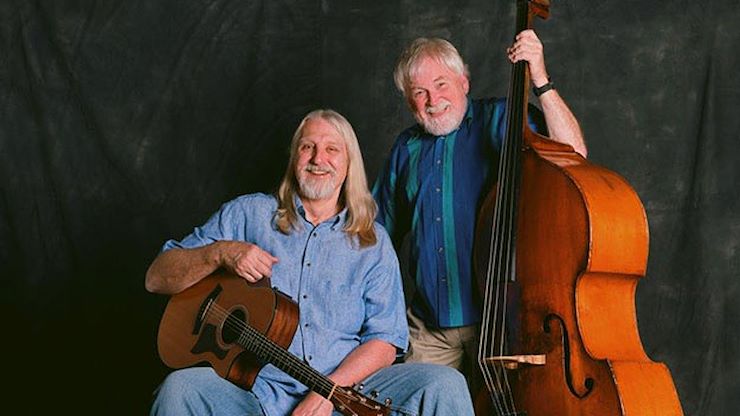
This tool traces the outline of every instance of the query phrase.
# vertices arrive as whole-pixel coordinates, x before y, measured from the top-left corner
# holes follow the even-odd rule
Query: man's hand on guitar
[[[244,242],[232,241],[227,247],[222,255],[222,265],[232,272],[242,277],[252,284],[265,277],[270,277],[272,273],[272,266],[279,261],[278,259],[254,244]]]
[[[330,416],[334,408],[333,404],[329,400],[314,392],[309,392],[293,411],[292,416],[305,416],[316,415],[318,416],[323,415]]]

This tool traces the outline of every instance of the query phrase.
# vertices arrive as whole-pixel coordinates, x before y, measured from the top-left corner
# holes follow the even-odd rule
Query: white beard
[[[311,200],[316,200],[325,199],[331,196],[334,192],[336,188],[336,172],[330,168],[326,167],[321,168],[321,170],[328,171],[329,175],[322,177],[313,177],[307,172],[313,170],[319,170],[319,167],[315,165],[308,165],[304,171],[299,172],[298,177],[297,176],[301,196]]]
[[[464,117],[466,108],[458,109],[459,111],[451,107],[451,103],[449,101],[445,101],[435,106],[426,109],[427,117],[422,117],[415,113],[415,118],[427,132],[435,136],[443,136],[448,134],[458,128]],[[448,107],[452,108],[452,111],[440,117],[432,118],[430,113],[442,111]]]

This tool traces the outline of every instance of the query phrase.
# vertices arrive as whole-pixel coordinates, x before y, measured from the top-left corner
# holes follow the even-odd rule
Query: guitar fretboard
[[[239,318],[229,314],[224,325],[239,334],[237,342],[241,347],[257,356],[262,361],[273,365],[299,381],[313,391],[325,397],[329,397],[336,384],[332,381],[272,341],[260,332]]]

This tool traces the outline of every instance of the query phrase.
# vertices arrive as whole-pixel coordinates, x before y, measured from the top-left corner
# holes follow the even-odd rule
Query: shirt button
[[[308,261],[306,264],[307,267],[310,267],[311,265],[310,261],[309,263]]]
[[[437,159],[436,162],[437,165],[441,164],[441,160],[439,159]]]
[[[310,324],[309,323],[305,323],[304,326],[304,327],[308,328]]]
[[[439,247],[438,250],[439,253],[442,253],[444,249],[442,248],[444,247]]]
[[[307,361],[308,359],[309,361],[313,359],[312,355],[310,355],[307,357]]]
[[[307,296],[305,293],[302,297],[304,298],[302,299],[306,299],[307,297]]]
[[[317,233],[315,231],[312,235],[313,237],[317,237]]]
[[[440,191],[441,193],[441,189],[438,187],[434,189],[436,190],[435,191],[439,193]]]
[[[434,219],[438,222],[442,221],[441,220],[441,217],[437,217]]]

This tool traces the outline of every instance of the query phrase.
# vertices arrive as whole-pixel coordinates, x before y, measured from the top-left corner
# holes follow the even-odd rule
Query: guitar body
[[[160,323],[158,335],[158,350],[163,363],[172,368],[182,368],[204,363],[209,363],[220,376],[245,389],[250,389],[263,364],[253,355],[236,343],[241,323],[245,323],[257,330],[283,349],[287,349],[296,331],[299,313],[297,305],[287,297],[269,287],[269,279],[264,279],[254,286],[242,279],[226,273],[217,272],[207,277],[192,287],[171,297]],[[214,310],[213,306],[217,301],[218,307]]]
[[[218,375],[247,390],[251,388],[262,366],[268,362],[332,402],[336,410],[346,416],[389,416],[390,408],[375,401],[350,388],[338,385],[287,350],[294,336],[299,319],[298,305],[281,293],[269,287],[269,279],[265,278],[252,285],[241,278],[218,270],[184,291],[172,296],[161,319],[158,336],[158,350],[162,361],[171,368],[183,368],[205,363],[213,367]]]

